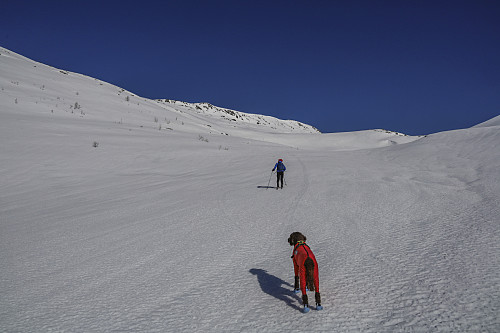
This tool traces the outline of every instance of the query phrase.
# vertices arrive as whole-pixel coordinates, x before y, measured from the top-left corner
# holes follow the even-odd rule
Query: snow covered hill
[[[0,88],[3,96],[0,102],[4,112],[14,112],[19,116],[33,115],[41,118],[44,122],[57,121],[61,119],[79,119],[83,122],[96,121],[111,123],[132,130],[140,130],[153,129],[170,135],[196,134],[197,139],[201,136],[205,141],[209,135],[219,142],[219,136],[235,136],[246,139],[270,142],[286,145],[292,145],[296,148],[302,147],[306,142],[308,147],[326,146],[332,149],[355,149],[409,142],[419,138],[406,136],[395,132],[377,130],[369,139],[358,143],[360,136],[356,134],[346,133],[331,138],[332,134],[319,136],[319,131],[312,126],[289,120],[282,120],[269,116],[250,114],[218,107],[205,103],[189,103],[170,100],[151,100],[140,97],[124,89],[87,76],[58,69],[30,60],[6,49],[0,47]],[[304,134],[303,139],[298,140],[287,134],[300,134]]]
[[[0,50],[3,93],[8,95],[16,103],[35,103],[39,112],[43,113],[48,111],[55,116],[65,113],[88,119],[112,119],[116,121],[133,123],[140,121],[144,123],[158,123],[158,129],[162,123],[167,129],[171,123],[187,122],[190,126],[211,127],[216,123],[222,123],[227,127],[235,128],[256,125],[263,130],[286,133],[298,132],[309,133],[319,133],[314,127],[294,121],[286,120],[280,120],[274,117],[250,114],[213,106],[208,103],[189,103],[170,100],[160,100],[154,101],[139,97],[123,89],[86,76],[54,68],[30,60],[1,47]],[[205,128],[205,132],[214,132],[209,129]],[[102,101],[108,102],[103,106]],[[230,126],[225,122],[231,122]]]
[[[481,127],[496,126],[500,126],[500,115],[489,120],[479,124],[473,127]]]
[[[230,122],[234,122],[236,128],[242,122],[246,124],[261,125],[252,127],[256,129],[264,127],[268,127],[275,132],[295,132],[300,131],[310,133],[318,133],[319,131],[313,127],[296,121],[282,120],[269,116],[250,114],[224,108],[214,106],[209,103],[189,103],[166,99],[164,100],[158,100],[159,103],[164,103],[167,105],[173,105],[174,110],[182,111],[190,113],[197,112],[195,113],[208,115],[209,117],[222,118]]]
[[[73,332],[227,332],[288,332],[293,331],[385,332],[404,331],[427,332],[500,332],[500,178],[500,125],[497,117],[473,128],[412,137],[384,130],[321,134],[308,125],[257,115],[251,115],[204,104],[145,99],[123,89],[92,78],[37,63],[4,49],[0,49],[0,332],[68,331]],[[304,233],[319,262],[321,294],[325,311],[300,313],[300,297],[292,293],[293,270],[287,236],[296,230]],[[275,176],[270,172],[278,158],[283,158],[287,168],[284,190],[274,190]]]

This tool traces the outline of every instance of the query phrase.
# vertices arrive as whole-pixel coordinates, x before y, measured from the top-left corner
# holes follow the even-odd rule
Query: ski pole
[[[285,173],[284,171],[283,176],[284,185],[287,186],[286,180],[285,177]]]
[[[274,171],[272,171],[268,182],[268,187],[267,185],[266,191],[269,187],[270,181],[272,177],[272,175]]]

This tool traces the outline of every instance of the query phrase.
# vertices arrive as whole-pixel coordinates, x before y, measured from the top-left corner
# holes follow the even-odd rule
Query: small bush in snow
[[[96,148],[99,146],[99,143],[96,141],[93,142],[93,147]]]
[[[200,134],[198,139],[201,141],[208,142],[209,142],[209,140],[205,138],[201,135]]]

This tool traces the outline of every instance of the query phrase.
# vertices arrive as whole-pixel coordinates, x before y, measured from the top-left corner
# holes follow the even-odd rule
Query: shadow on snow
[[[297,306],[297,301],[300,301],[299,297],[291,290],[293,287],[292,285],[277,277],[268,273],[266,270],[253,268],[248,271],[252,274],[256,275],[260,286],[263,292],[269,295],[274,297],[279,300],[283,301],[289,306],[297,310],[301,310],[299,306]],[[284,286],[289,287],[289,288],[282,287]]]

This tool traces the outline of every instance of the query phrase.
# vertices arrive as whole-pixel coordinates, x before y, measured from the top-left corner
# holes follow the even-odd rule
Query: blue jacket
[[[281,161],[278,161],[272,170],[273,172],[276,168],[277,172],[282,172],[286,171],[286,167],[285,166]]]

